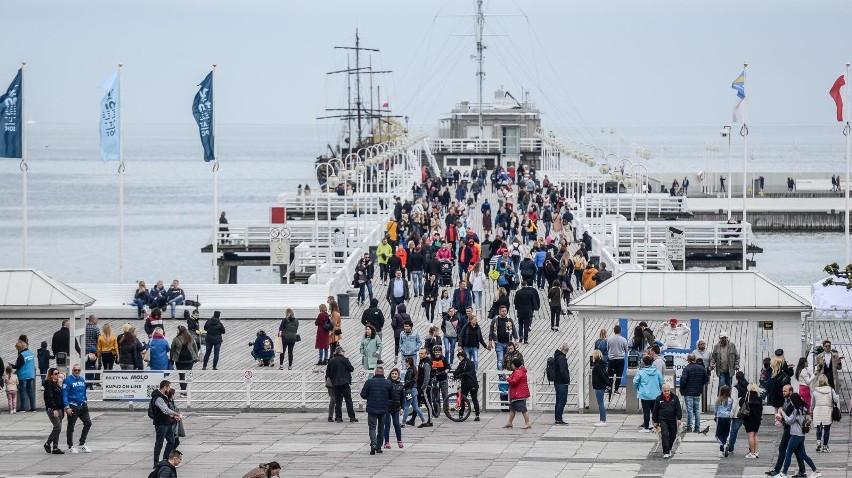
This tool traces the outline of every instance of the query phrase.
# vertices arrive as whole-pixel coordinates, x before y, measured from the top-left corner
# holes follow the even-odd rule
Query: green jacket
[[[281,322],[279,327],[279,331],[283,342],[288,343],[295,343],[297,340],[299,321],[294,317],[285,317]]]
[[[361,343],[360,349],[362,356],[362,366],[366,371],[370,371],[374,370],[380,357],[381,357],[382,344],[377,335],[372,338],[363,337]]]
[[[377,249],[376,252],[378,259],[379,264],[387,264],[388,260],[393,256],[393,251],[390,244],[380,244]]]

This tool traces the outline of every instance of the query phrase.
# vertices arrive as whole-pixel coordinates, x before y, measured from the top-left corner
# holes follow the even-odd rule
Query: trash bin
[[[340,311],[341,317],[349,317],[350,313],[350,296],[347,294],[337,294],[337,301]]]

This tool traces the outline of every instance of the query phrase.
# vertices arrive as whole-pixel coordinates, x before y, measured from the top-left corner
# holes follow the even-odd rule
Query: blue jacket
[[[270,359],[275,357],[275,352],[272,340],[269,336],[265,335],[257,337],[254,342],[253,349],[254,355],[260,359]]]
[[[165,338],[157,337],[151,340],[148,345],[150,352],[150,370],[168,370],[172,369],[171,363],[169,359],[170,355],[170,346],[168,342]]]
[[[389,412],[389,404],[393,396],[393,384],[382,375],[375,375],[365,382],[360,393],[361,398],[366,400],[366,409],[369,414],[378,414],[383,415]]]
[[[535,254],[534,259],[534,261],[537,268],[540,269],[544,266],[544,263],[546,259],[546,252],[542,250],[540,250]]]
[[[400,344],[399,347],[401,355],[416,355],[421,347],[422,342],[418,332],[412,330],[411,334],[407,334],[403,331],[400,335],[399,340]]]
[[[69,375],[64,380],[62,388],[62,395],[63,403],[66,408],[73,405],[78,406],[87,403],[86,388],[85,380],[83,376],[75,377],[73,375]]]
[[[663,378],[659,371],[653,365],[639,370],[633,381],[633,385],[637,392],[638,398],[644,400],[654,400],[660,396],[663,383]]]
[[[693,363],[686,366],[682,372],[680,379],[680,387],[681,395],[686,396],[693,396],[693,397],[702,395],[704,385],[709,383],[709,374],[704,366],[696,363]]]
[[[35,356],[29,349],[25,349],[19,353],[18,358],[14,367],[16,370],[16,374],[19,380],[27,380],[34,379],[36,374],[35,365]]]

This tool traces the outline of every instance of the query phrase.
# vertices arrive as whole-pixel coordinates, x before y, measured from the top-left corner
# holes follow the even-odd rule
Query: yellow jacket
[[[106,352],[110,352],[117,361],[119,354],[116,336],[112,335],[108,341],[104,335],[100,335],[97,340],[97,355],[100,360],[100,358],[102,353]]]
[[[598,270],[594,268],[588,268],[583,271],[582,282],[583,288],[587,291],[593,289],[597,284],[595,278],[594,280],[594,275],[597,274]]]
[[[387,264],[388,260],[393,254],[392,247],[388,244],[380,244],[377,248],[376,252],[378,259],[379,264]]]

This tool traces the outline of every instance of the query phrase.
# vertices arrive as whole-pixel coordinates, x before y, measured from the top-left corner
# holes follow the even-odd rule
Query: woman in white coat
[[[814,403],[812,416],[813,424],[816,428],[817,452],[831,452],[828,445],[832,420],[832,412],[834,404],[839,402],[839,396],[828,384],[828,378],[824,375],[819,375],[816,381],[818,385],[812,390],[813,402]]]

